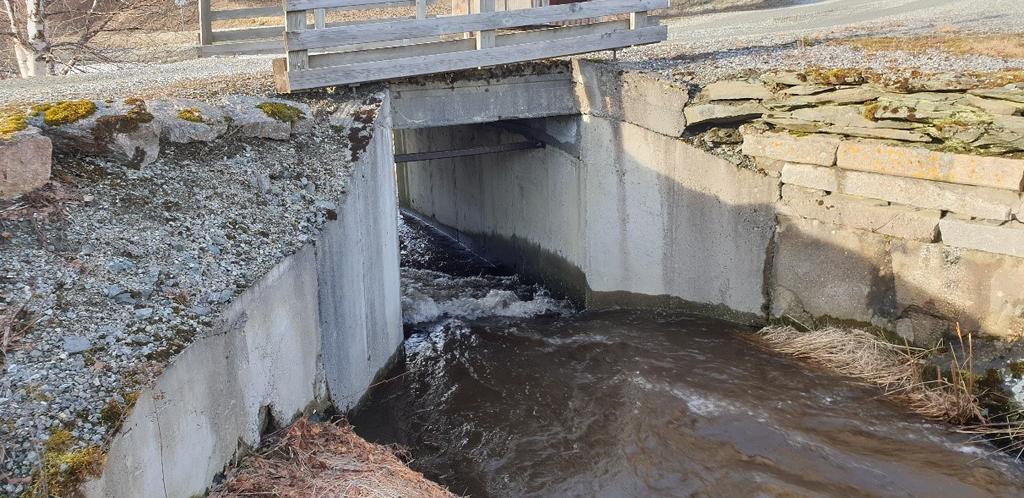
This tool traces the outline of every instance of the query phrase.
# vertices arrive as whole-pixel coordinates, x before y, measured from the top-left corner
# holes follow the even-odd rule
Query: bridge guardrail
[[[667,37],[667,27],[647,24],[647,11],[668,7],[668,0],[601,0],[495,12],[495,0],[474,0],[475,14],[428,18],[420,13],[425,10],[425,0],[417,1],[417,18],[390,19],[358,22],[309,30],[307,22],[309,11],[332,8],[373,8],[384,2],[380,0],[284,0],[285,21],[284,40],[287,57],[274,60],[275,83],[279,91],[286,92],[322,87],[360,83],[570,55],[662,41]],[[590,20],[590,24],[564,25],[569,22]],[[628,19],[607,19],[628,14]]]

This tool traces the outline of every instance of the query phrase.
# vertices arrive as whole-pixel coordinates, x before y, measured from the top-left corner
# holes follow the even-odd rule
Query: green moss
[[[14,134],[27,128],[27,116],[15,114],[7,115],[0,114],[0,140],[8,140],[13,137]]]
[[[33,484],[23,496],[38,498],[54,496],[76,496],[79,485],[91,476],[99,476],[106,457],[98,446],[90,446],[74,449],[74,438],[71,433],[63,429],[52,430],[50,437],[44,444],[44,452],[41,465],[33,479]]]
[[[112,433],[117,431],[125,418],[131,410],[141,394],[140,392],[127,393],[123,396],[124,400],[123,404],[114,399],[110,399],[107,404],[100,412],[100,420]]]
[[[263,111],[269,117],[276,120],[284,122],[293,123],[306,117],[302,111],[296,107],[282,103],[270,102],[265,102],[257,105],[256,107]]]
[[[59,126],[72,123],[90,116],[96,112],[97,108],[94,102],[87,100],[73,100],[71,101],[62,101],[52,104],[48,104],[44,107],[40,107],[45,123],[49,126]]]
[[[178,111],[178,117],[183,120],[195,123],[206,123],[207,121],[201,113],[199,109],[195,108],[186,108]]]

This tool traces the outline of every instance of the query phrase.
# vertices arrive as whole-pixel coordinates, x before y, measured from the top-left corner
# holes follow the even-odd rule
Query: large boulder
[[[306,132],[312,127],[312,112],[308,105],[294,101],[272,98],[260,98],[242,95],[233,95],[226,98],[224,104],[224,111],[230,120],[231,126],[235,128],[241,136],[282,140],[287,140],[294,134]]]
[[[159,152],[160,125],[149,112],[144,101],[137,99],[125,99],[124,101],[98,102],[85,100],[63,101],[34,107],[29,121],[53,140],[54,147],[58,150],[76,151],[89,155],[107,156],[133,167],[146,166],[157,159]]]
[[[217,107],[197,100],[176,98],[165,100],[150,102],[149,109],[160,126],[162,139],[175,143],[210,142],[220,137],[227,131],[228,121],[223,111]]]
[[[0,133],[0,199],[10,199],[39,187],[46,183],[50,179],[52,146],[51,140],[41,134],[38,128],[26,127],[16,131],[12,130],[8,133]]]

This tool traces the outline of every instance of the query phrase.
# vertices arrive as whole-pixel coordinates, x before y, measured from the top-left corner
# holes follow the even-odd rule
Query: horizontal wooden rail
[[[284,12],[283,8],[279,6],[273,7],[265,7],[249,8],[215,11],[211,11],[211,21],[217,21],[255,18],[272,17],[276,17],[283,16]]]
[[[365,62],[380,61],[449,53],[476,49],[476,40],[469,38],[444,41],[435,41],[428,43],[406,43],[394,46],[360,50],[347,50],[343,52],[331,52],[309,56],[309,68],[318,68]],[[626,20],[612,21],[560,28],[547,28],[521,32],[496,35],[495,46],[499,47],[552,40],[569,36],[580,36],[626,30],[630,28],[630,22]]]
[[[285,0],[285,4],[284,9],[289,12],[304,10],[310,10],[322,8],[331,9],[356,9],[379,8],[383,4],[395,3],[394,0]]]
[[[459,16],[382,22],[371,25],[356,24],[348,26],[319,30],[287,32],[285,36],[286,51],[297,51],[341,46],[349,44],[412,38],[528,26],[562,21],[579,20],[604,16],[665,8],[669,4],[668,0],[595,0],[593,1],[502,12],[489,12]]]
[[[636,29],[583,35],[526,43],[516,43],[484,49],[408,57],[380,61],[362,62],[337,66],[309,69],[289,68],[286,59],[275,60],[275,74],[279,89],[286,92],[314,88],[382,80],[447,71],[459,70],[590,52],[658,42],[667,37],[667,26],[650,26]]]

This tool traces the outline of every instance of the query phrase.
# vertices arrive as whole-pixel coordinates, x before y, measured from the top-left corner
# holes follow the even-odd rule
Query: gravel
[[[23,483],[17,479],[30,475],[42,455],[42,444],[57,427],[70,431],[80,447],[107,442],[116,426],[100,414],[112,400],[121,403],[156,377],[172,356],[212,327],[218,311],[276,264],[312,239],[332,213],[352,171],[346,130],[327,126],[327,114],[348,98],[306,97],[318,120],[312,131],[285,142],[227,136],[209,144],[165,146],[158,160],[140,171],[94,158],[58,157],[54,173],[61,187],[48,189],[60,202],[25,199],[0,206],[0,318],[25,305],[28,313],[16,320],[17,329],[28,328],[24,336],[15,338],[6,357],[0,356],[0,453],[0,494],[19,495]]]

